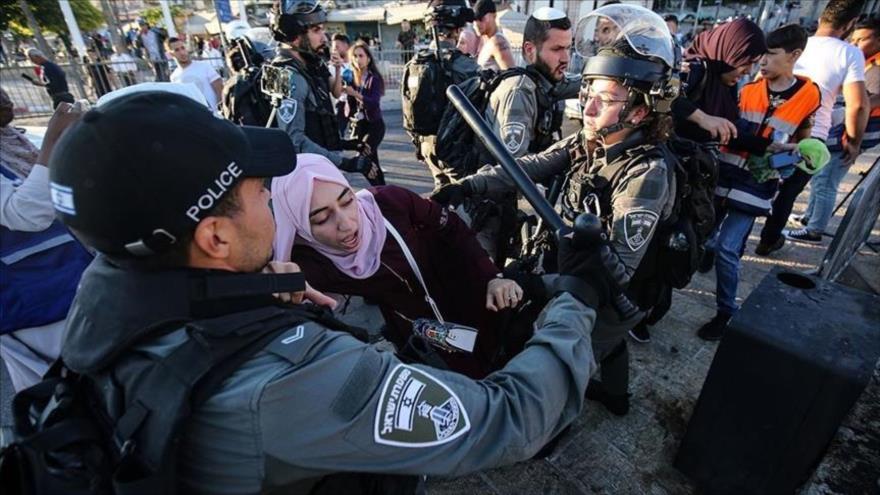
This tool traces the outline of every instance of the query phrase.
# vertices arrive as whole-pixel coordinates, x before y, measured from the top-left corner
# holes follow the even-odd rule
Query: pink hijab
[[[320,155],[307,153],[297,155],[297,164],[293,173],[272,179],[271,193],[276,227],[274,243],[275,261],[290,261],[291,250],[295,242],[309,246],[328,258],[341,272],[355,279],[365,279],[375,274],[380,265],[380,256],[386,237],[384,218],[372,194],[366,190],[357,191],[356,196],[359,213],[359,246],[356,252],[347,253],[322,245],[312,236],[309,216],[314,180],[321,180],[350,188],[348,181],[330,160]]]

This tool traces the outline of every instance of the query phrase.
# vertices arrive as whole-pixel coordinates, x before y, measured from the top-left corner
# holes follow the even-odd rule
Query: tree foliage
[[[162,9],[159,7],[152,7],[143,11],[142,16],[151,26],[165,25]],[[170,6],[170,10],[172,18],[175,19],[186,16],[185,10],[179,5],[175,4]]]
[[[57,0],[28,0],[28,5],[41,28],[59,35],[66,35],[68,31],[61,9]],[[27,37],[34,35],[29,28],[24,14],[20,8],[17,1],[4,1],[0,2],[0,31],[11,30],[15,35]],[[104,19],[102,13],[88,0],[64,0],[69,1],[80,30],[85,32],[92,31],[104,25]]]

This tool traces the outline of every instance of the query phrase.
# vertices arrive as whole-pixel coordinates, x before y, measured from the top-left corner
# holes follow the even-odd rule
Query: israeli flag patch
[[[55,209],[63,213],[70,215],[76,215],[73,191],[72,188],[52,182],[50,184],[50,189],[51,199]]]

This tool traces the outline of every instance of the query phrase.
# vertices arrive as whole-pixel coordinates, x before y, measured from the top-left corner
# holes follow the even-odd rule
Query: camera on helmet
[[[264,65],[262,69],[262,76],[260,82],[260,88],[262,93],[276,101],[289,98],[290,94],[291,80],[293,72],[290,68],[270,65]]]

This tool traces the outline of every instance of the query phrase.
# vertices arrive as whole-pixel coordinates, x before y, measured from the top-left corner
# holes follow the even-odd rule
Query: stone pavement
[[[528,493],[588,494],[597,493],[661,495],[696,492],[696,488],[671,465],[717,345],[707,343],[695,337],[695,330],[714,315],[714,274],[696,275],[689,287],[675,293],[671,312],[651,330],[652,342],[646,345],[630,342],[632,410],[626,417],[620,418],[611,415],[595,403],[587,401],[585,409],[549,459],[522,463],[452,480],[429,479],[428,493],[439,495],[465,493],[511,494]],[[400,111],[386,111],[387,133],[379,151],[388,182],[409,188],[421,194],[427,193],[433,188],[427,169],[415,160],[412,146],[400,126]],[[773,266],[784,266],[795,270],[808,271],[816,267],[829,243],[827,239],[820,245],[788,243],[784,249],[767,258],[757,257],[753,252],[762,223],[759,219],[750,236],[743,264],[739,296],[744,299]],[[380,325],[381,318],[375,309],[354,299],[343,319],[374,329]],[[845,191],[853,186],[857,178],[851,171],[844,182]],[[803,194],[794,210],[801,213],[806,205],[807,195]],[[869,252],[865,255],[874,267],[878,266],[878,254]],[[808,493],[843,493],[832,487]],[[352,178],[356,186],[367,185],[361,178]],[[875,228],[871,238],[876,240],[880,232]],[[839,216],[834,219],[832,229],[841,220]]]

